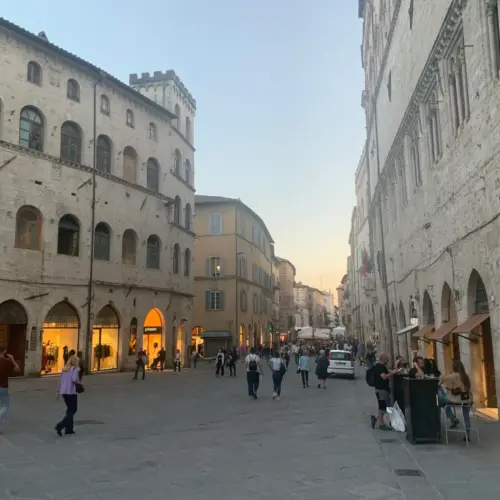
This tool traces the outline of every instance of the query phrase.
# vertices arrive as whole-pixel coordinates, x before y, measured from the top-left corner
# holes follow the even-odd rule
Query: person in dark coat
[[[316,373],[318,380],[318,384],[317,386],[319,390],[322,386],[326,390],[326,380],[328,376],[329,361],[326,355],[324,350],[320,350],[319,355],[316,366]]]

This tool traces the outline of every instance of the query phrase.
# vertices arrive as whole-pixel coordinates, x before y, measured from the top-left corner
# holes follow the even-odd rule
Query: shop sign
[[[162,333],[162,327],[144,327],[144,332],[145,334],[158,333]]]

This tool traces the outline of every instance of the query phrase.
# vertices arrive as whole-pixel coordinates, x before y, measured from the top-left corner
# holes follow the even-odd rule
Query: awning
[[[205,331],[199,334],[200,338],[204,339],[209,338],[228,339],[232,338],[232,336],[231,332],[223,331]]]
[[[397,336],[403,335],[418,329],[418,322],[417,324],[411,325],[409,325],[398,331],[394,334]]]
[[[444,322],[435,332],[430,335],[429,334],[428,340],[436,341],[440,341],[440,342],[450,333],[456,328],[457,324],[456,320],[451,320],[453,321]]]
[[[430,333],[434,332],[435,326],[434,324],[424,324],[422,328],[415,333],[414,333],[412,337],[415,338],[420,339],[427,338],[427,337]]]
[[[481,314],[476,314],[472,316],[454,330],[454,333],[468,334],[487,319],[489,318],[489,313],[483,313]]]

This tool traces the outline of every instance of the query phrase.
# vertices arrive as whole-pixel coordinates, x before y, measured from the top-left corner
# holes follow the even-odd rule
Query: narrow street
[[[482,441],[469,449],[462,444],[410,446],[402,435],[370,430],[368,414],[373,410],[374,399],[361,374],[357,381],[331,380],[327,390],[303,389],[293,370],[285,378],[281,402],[271,401],[271,377],[266,372],[258,401],[248,400],[244,377],[216,379],[208,366],[185,371],[178,375],[171,373],[153,373],[144,381],[132,381],[130,374],[109,374],[86,378],[86,393],[81,397],[75,436],[59,438],[52,429],[63,410],[63,403],[55,401],[55,379],[12,381],[13,407],[0,435],[0,499],[91,500],[229,498],[233,500],[271,498],[299,500],[329,498],[337,500],[374,499],[394,500],[399,499],[498,499],[500,495],[498,425],[472,422],[481,429]],[[421,476],[398,476],[396,471],[404,469]]]

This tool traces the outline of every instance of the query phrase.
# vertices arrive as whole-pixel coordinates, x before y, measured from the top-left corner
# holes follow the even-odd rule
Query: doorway
[[[159,309],[153,308],[148,313],[144,321],[143,334],[142,349],[145,350],[149,360],[149,364],[153,363],[154,360],[157,359],[160,351],[164,346],[163,338],[164,336],[164,319],[163,315]],[[146,369],[150,369],[148,365]]]
[[[14,300],[8,300],[0,304],[0,345],[6,346],[8,354],[11,354],[19,366],[20,371],[13,376],[20,376],[24,375],[25,363],[25,354],[27,350],[27,340],[26,336],[27,328],[27,316],[25,310],[21,304]]]

